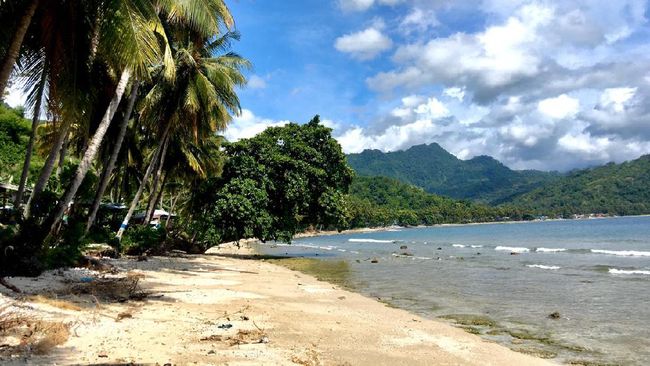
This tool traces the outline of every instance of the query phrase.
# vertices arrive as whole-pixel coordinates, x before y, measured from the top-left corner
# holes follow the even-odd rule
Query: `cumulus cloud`
[[[564,119],[573,117],[579,112],[580,103],[578,99],[572,98],[564,94],[554,98],[550,98],[539,101],[538,106],[538,111],[544,115],[554,119]]]
[[[267,86],[266,80],[263,78],[257,75],[252,75],[248,80],[247,86],[252,89],[265,89]]]
[[[280,127],[289,123],[289,121],[277,121],[256,116],[253,112],[247,109],[243,109],[241,115],[234,118],[234,119],[228,127],[224,134],[224,135],[227,140],[232,142],[247,138],[250,138],[262,132],[269,127]]]
[[[347,53],[360,60],[369,60],[374,58],[383,52],[391,48],[393,43],[390,38],[382,34],[380,26],[374,25],[362,31],[348,34],[338,38],[335,42],[335,48],[341,52]]]
[[[367,10],[376,4],[387,5],[395,5],[399,3],[403,2],[403,0],[339,0],[339,6],[345,11],[363,11]]]

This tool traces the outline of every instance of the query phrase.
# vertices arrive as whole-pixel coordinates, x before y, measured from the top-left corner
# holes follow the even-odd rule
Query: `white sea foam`
[[[592,254],[593,253],[600,254],[604,254],[620,256],[635,257],[650,257],[650,252],[642,251],[619,251],[605,250],[591,249]]]
[[[568,250],[564,248],[545,248],[541,247],[543,248],[538,248],[535,250],[536,252],[545,253],[551,253],[564,252]]]
[[[532,268],[544,269],[551,270],[557,270],[561,268],[562,267],[556,266],[539,265],[535,264],[537,265],[527,265],[527,267]]]
[[[342,252],[348,252],[344,249],[337,249],[337,251]]]
[[[385,240],[367,239],[351,239],[347,240],[350,242],[363,243],[392,243],[395,241],[389,240]]]
[[[460,244],[454,244],[451,246],[458,248],[464,248],[467,246]]]
[[[529,248],[519,247],[511,247],[501,246],[497,246],[495,249],[495,250],[500,251],[507,251],[517,253],[526,253],[530,251],[530,249]]]
[[[483,245],[471,245],[471,248],[483,248]]]
[[[650,275],[650,271],[648,270],[624,270],[612,268],[610,268],[609,271],[610,274],[623,275]]]

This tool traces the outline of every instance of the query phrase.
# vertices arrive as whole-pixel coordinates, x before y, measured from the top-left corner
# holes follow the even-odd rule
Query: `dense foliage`
[[[650,213],[650,154],[636,160],[618,164],[610,163],[604,166],[591,169],[582,170],[571,173],[567,177],[525,194],[513,200],[512,204],[520,207],[549,215],[569,217],[573,214],[581,214],[598,213],[616,215],[634,215]]]
[[[23,117],[21,109],[12,109],[0,104],[0,182],[7,182],[11,180],[15,185],[20,177],[23,162],[25,155],[25,147],[31,131],[31,123]],[[36,171],[42,164],[42,159],[34,162],[32,169]]]
[[[504,220],[518,220],[533,219],[531,215],[524,211],[511,207],[505,207],[495,208],[465,200],[461,201],[442,197],[428,193],[418,187],[403,183],[395,179],[383,177],[357,177],[352,184],[348,201],[348,208],[349,220],[352,227],[366,227],[396,225],[404,226],[429,225],[448,223],[463,223],[484,222]]]
[[[348,161],[351,167],[361,176],[383,176],[395,178],[401,181],[421,187],[427,192],[459,199],[468,199],[488,203],[502,203],[514,196],[526,192],[558,178],[558,174],[535,171],[513,171],[491,157],[481,156],[468,160],[460,160],[435,143],[434,144],[413,146],[409,150],[386,153],[376,150],[367,150],[359,154],[348,154]]]
[[[270,128],[253,138],[225,145],[227,160],[221,177],[208,180],[202,184],[195,194],[193,210],[196,231],[199,241],[205,241],[207,245],[253,237],[265,240],[281,240],[290,241],[295,233],[316,226],[327,228],[340,229],[347,227],[344,195],[347,191],[352,178],[352,171],[347,165],[339,144],[332,138],[330,129],[320,124],[318,116],[304,126],[292,123],[282,127]]]

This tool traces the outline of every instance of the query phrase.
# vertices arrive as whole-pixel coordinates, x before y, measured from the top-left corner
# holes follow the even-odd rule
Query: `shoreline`
[[[10,304],[33,317],[74,324],[74,330],[67,341],[46,355],[32,355],[27,361],[32,364],[125,363],[217,364],[248,365],[261,363],[284,365],[358,364],[377,365],[428,365],[433,362],[443,365],[554,365],[549,361],[518,353],[498,344],[489,342],[446,323],[420,317],[404,310],[391,308],[375,300],[316,279],[311,276],[260,260],[246,260],[240,258],[252,254],[250,250],[232,248],[230,256],[224,256],[226,250],[220,250],[218,255],[187,256],[170,258],[155,257],[145,262],[123,259],[111,261],[123,273],[133,273],[142,278],[138,286],[149,295],[144,302],[129,301],[125,302],[95,301],[88,295],[66,293],[66,276],[74,270],[48,272],[37,279],[11,278],[11,282],[27,292],[58,301],[15,300],[4,290],[0,291],[0,303]],[[0,359],[5,364],[25,364],[22,358]]]
[[[642,215],[614,216],[570,219],[548,219],[542,220],[498,221],[466,223],[450,223],[430,225],[421,225],[409,227],[396,226],[376,227],[370,227],[350,229],[341,231],[332,230],[316,231],[310,231],[296,234],[293,239],[298,239],[325,236],[343,235],[361,233],[384,232],[389,231],[392,229],[398,230],[409,229],[436,228],[449,227],[461,227],[466,226],[489,225],[524,224],[547,222],[572,221],[599,220],[608,219],[643,217],[650,217],[650,214]],[[260,240],[254,239],[247,239],[247,241],[257,242]],[[222,245],[231,243],[223,243]],[[244,242],[245,240],[240,241]]]

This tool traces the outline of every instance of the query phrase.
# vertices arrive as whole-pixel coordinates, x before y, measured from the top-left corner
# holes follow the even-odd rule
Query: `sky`
[[[513,169],[567,170],[629,160],[650,153],[650,13],[648,1],[629,0],[227,0],[243,38],[233,48],[254,63],[247,87],[239,92],[243,110],[224,134],[230,140],[252,137],[269,126],[280,126],[290,121],[305,123],[318,113],[348,154],[370,149],[395,152],[418,144],[435,142],[462,159],[489,154]],[[20,103],[14,94],[8,102]]]

